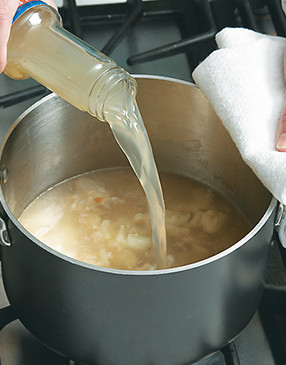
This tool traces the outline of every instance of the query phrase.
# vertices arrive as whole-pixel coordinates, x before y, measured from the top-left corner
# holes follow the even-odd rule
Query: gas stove
[[[122,67],[132,74],[145,74],[165,76],[192,82],[191,74],[194,68],[210,53],[216,48],[214,40],[215,33],[225,27],[246,27],[267,34],[286,36],[286,21],[279,0],[169,0],[143,1],[139,0],[115,1],[85,1],[63,0],[58,2],[65,27],[98,49],[109,55]],[[264,295],[259,308],[252,320],[232,343],[196,363],[196,365],[286,365],[286,254],[275,235],[272,243],[268,274]],[[75,364],[71,360],[63,358],[45,347],[35,339],[11,313],[0,275],[0,365],[50,365]],[[7,130],[20,114],[29,106],[50,91],[30,79],[22,81],[12,80],[2,74],[0,78],[0,105],[1,109],[0,140],[4,137]]]

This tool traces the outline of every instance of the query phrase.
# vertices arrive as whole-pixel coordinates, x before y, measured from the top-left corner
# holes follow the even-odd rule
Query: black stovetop
[[[279,0],[162,0],[143,2],[139,0],[129,0],[122,4],[85,6],[75,7],[75,0],[64,0],[60,11],[66,27],[83,38],[92,45],[108,54],[121,66],[133,74],[148,74],[172,77],[192,82],[191,74],[196,65],[215,49],[214,33],[227,26],[241,26],[265,33],[286,36],[286,22]],[[249,324],[231,344],[197,363],[197,365],[286,365],[286,276],[285,272],[286,254],[276,239],[271,250],[268,280],[265,287],[265,293],[259,309]],[[18,320],[13,320],[0,333],[0,365],[73,365],[72,361],[63,358],[46,348],[26,330]],[[0,75],[0,102],[1,112],[0,141],[12,123],[26,108],[48,92],[32,80],[16,81],[8,79],[5,75]],[[9,309],[2,309],[8,305],[0,275],[0,328],[11,319]]]

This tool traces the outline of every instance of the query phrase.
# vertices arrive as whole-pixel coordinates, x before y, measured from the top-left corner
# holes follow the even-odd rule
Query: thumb
[[[0,0],[0,74],[4,69],[6,64],[7,58],[7,45],[10,33],[11,26],[13,17],[17,8],[18,4],[18,0]]]
[[[16,11],[19,4],[19,0],[0,0],[0,73],[2,73],[5,68],[7,60],[7,44],[9,39],[13,16],[14,16]],[[55,2],[52,0],[46,0],[45,2],[57,9]]]

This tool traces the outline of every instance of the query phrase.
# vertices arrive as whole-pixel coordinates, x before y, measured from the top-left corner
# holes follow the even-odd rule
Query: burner
[[[0,333],[0,365],[7,365],[77,365],[72,361],[67,359],[57,354],[46,347],[42,344],[21,324],[19,320],[15,320],[7,325]],[[206,357],[195,363],[187,365],[281,365],[273,360],[271,351],[263,330],[258,312],[245,330],[241,333],[237,339],[224,348]],[[3,314],[3,308],[0,311],[0,321]]]
[[[9,364],[18,365],[76,365],[76,363],[60,356],[47,348],[38,341],[34,336],[30,334],[18,320],[15,320],[3,329],[0,335],[0,347],[1,365],[11,365]],[[232,356],[234,360],[235,358],[231,353],[233,352],[232,347],[235,345],[229,345],[230,348],[222,351],[218,351],[199,361],[191,365],[240,365],[235,359],[234,361],[226,360],[227,356]]]
[[[30,365],[69,365],[69,361],[63,358],[47,348],[43,345],[28,332],[18,320],[11,323],[2,330],[0,337],[0,346],[1,350],[0,354],[1,358],[1,365],[9,364]]]

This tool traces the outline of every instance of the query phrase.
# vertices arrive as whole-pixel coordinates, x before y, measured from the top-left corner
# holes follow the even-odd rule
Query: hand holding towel
[[[285,96],[285,85],[283,67],[284,52],[286,45],[286,39],[279,37],[265,35],[241,28],[226,28],[217,34],[216,39],[219,49],[210,54],[193,72],[193,77],[196,83],[209,100],[238,148],[244,160],[252,169],[268,190],[282,203],[286,205],[286,152],[278,152],[275,147],[277,129],[283,108]]]

